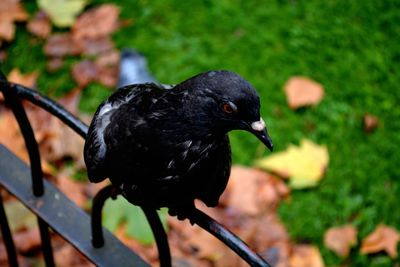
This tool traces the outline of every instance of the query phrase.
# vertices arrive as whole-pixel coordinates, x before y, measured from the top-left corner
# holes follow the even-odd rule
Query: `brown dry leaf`
[[[57,118],[42,109],[27,103],[26,106],[28,117],[32,125],[38,143],[42,158],[46,161],[51,162],[55,162],[63,159],[66,157],[70,157],[77,162],[77,166],[82,167],[83,165],[83,146],[84,142],[82,138]],[[66,95],[72,99],[70,99],[71,103],[77,103],[79,102],[73,99],[80,96],[76,95],[73,97]],[[70,108],[75,109],[77,107],[74,108],[70,104]]]
[[[58,70],[61,69],[64,63],[64,60],[60,57],[51,57],[47,62],[46,66],[46,70],[50,72],[53,72]]]
[[[197,262],[196,266],[202,266],[203,264],[212,262],[212,266],[230,267],[243,266],[243,261],[226,246],[220,241],[206,231],[196,226],[191,225],[187,220],[183,221],[178,221],[177,219],[170,217],[169,221],[171,229],[169,238],[175,252],[182,257],[191,259],[192,263],[194,258]]]
[[[120,58],[120,54],[117,50],[113,49],[111,50],[106,52],[99,55],[96,60],[95,63],[96,66],[101,67],[115,67],[119,65]]]
[[[292,267],[323,267],[324,263],[319,251],[317,247],[310,245],[294,245],[293,250],[289,260],[289,266]]]
[[[52,27],[51,23],[46,13],[42,11],[38,11],[33,18],[28,22],[27,26],[27,30],[31,33],[36,36],[44,39],[48,37],[51,33]]]
[[[12,152],[27,163],[29,162],[28,157],[24,141],[19,129],[18,125],[11,111],[7,110],[1,113],[0,118],[0,143],[4,145]]]
[[[75,39],[80,39],[87,38],[94,39],[108,35],[113,32],[119,27],[118,23],[119,9],[116,5],[112,4],[104,4],[97,7],[91,9],[79,16],[72,28],[72,32]]]
[[[18,251],[24,254],[31,252],[41,247],[41,242],[39,230],[36,226],[35,228],[33,228],[18,232],[13,234],[13,238]]]
[[[95,266],[93,263],[89,262],[89,260],[85,258],[82,254],[77,251],[72,245],[63,243],[65,244],[59,246],[55,249],[54,254],[55,265],[59,267],[91,267]]]
[[[90,56],[97,55],[108,52],[114,48],[114,44],[109,36],[99,36],[101,37],[94,38],[90,38],[74,39],[79,43],[83,53]]]
[[[86,185],[86,183],[82,182],[75,181],[72,179],[62,174],[57,177],[57,181],[58,187],[64,194],[78,206],[80,207],[84,207],[88,199],[85,193]]]
[[[384,251],[389,254],[390,258],[397,258],[397,244],[400,240],[400,234],[395,228],[380,224],[376,228],[373,232],[366,237],[362,242],[361,249],[360,249],[362,254],[369,254]]]
[[[262,171],[255,169],[237,166],[232,167],[231,174],[227,188],[222,198],[225,205],[229,206],[230,209],[234,209],[238,213],[244,215],[256,215],[261,213],[267,208],[275,207],[279,203],[280,199],[288,194],[289,190],[284,183]]]
[[[78,107],[81,95],[81,89],[77,88],[75,88],[62,97],[63,98],[58,99],[58,103],[68,110],[70,112],[75,115],[78,113]]]
[[[69,33],[58,33],[51,35],[47,40],[45,45],[44,46],[44,53],[48,56],[61,58],[67,55],[79,55],[82,51],[82,49],[80,45],[77,41],[73,39],[71,34]]]
[[[96,81],[96,80],[98,76],[98,70],[96,66],[92,61],[88,60],[84,60],[72,66],[72,76],[73,78],[77,83],[80,88],[82,88],[86,86],[91,82]]]
[[[28,13],[24,9],[19,0],[2,0],[0,3],[0,41],[3,40],[10,41],[14,39],[15,32],[15,28],[14,21],[26,21],[28,18]]]
[[[363,122],[364,130],[366,133],[370,133],[374,131],[378,126],[379,124],[379,120],[376,116],[369,114],[365,114],[363,118]]]
[[[286,94],[288,104],[291,109],[296,109],[303,106],[315,105],[319,103],[322,99],[324,95],[324,90],[322,85],[306,77],[296,76],[289,79],[285,85],[284,90]]]
[[[332,250],[339,256],[344,258],[348,256],[350,252],[351,247],[357,243],[357,231],[354,226],[350,225],[345,225],[338,227],[333,227],[329,229],[325,232],[324,239],[324,243],[326,247]]]
[[[105,67],[97,66],[98,72],[97,81],[103,85],[107,87],[112,88],[116,86],[117,85],[118,77],[118,68],[114,67]]]
[[[14,68],[16,69],[11,70],[7,77],[8,81],[18,84],[31,88],[35,88],[36,86],[36,82],[39,75],[39,74],[38,70],[28,74],[22,74],[19,69],[18,69]]]

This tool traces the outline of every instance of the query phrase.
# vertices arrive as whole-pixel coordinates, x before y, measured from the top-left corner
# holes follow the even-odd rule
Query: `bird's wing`
[[[132,85],[120,88],[109,98],[100,105],[95,114],[88,131],[84,149],[84,156],[88,171],[88,177],[91,182],[99,182],[103,180],[108,176],[107,169],[105,165],[105,161],[107,153],[107,145],[104,139],[105,130],[110,124],[112,116],[120,109],[122,105],[129,102],[145,92],[149,92],[153,88],[157,88],[157,86],[153,84],[139,84],[137,85]]]

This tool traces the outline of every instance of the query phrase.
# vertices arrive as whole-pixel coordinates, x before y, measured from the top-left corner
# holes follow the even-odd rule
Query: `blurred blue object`
[[[157,81],[149,71],[147,65],[147,60],[144,55],[132,49],[124,49],[121,54],[119,75],[118,88],[128,85],[132,84],[147,83],[158,83]]]

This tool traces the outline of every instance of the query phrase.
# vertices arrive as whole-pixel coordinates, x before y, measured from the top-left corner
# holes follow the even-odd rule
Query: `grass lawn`
[[[314,0],[302,1],[228,1],[126,0],[114,2],[121,7],[121,16],[125,19],[132,19],[132,24],[117,32],[114,37],[118,47],[135,47],[148,57],[150,68],[156,77],[164,83],[175,83],[200,72],[212,69],[227,69],[239,73],[253,84],[261,95],[263,116],[267,123],[277,151],[283,150],[291,143],[297,144],[301,138],[308,138],[319,144],[327,144],[330,156],[330,164],[325,177],[318,187],[312,190],[294,191],[290,199],[281,205],[279,212],[293,239],[299,242],[310,242],[319,246],[327,266],[337,266],[344,263],[348,266],[393,266],[394,262],[383,253],[370,256],[360,255],[357,247],[352,250],[351,257],[344,262],[323,246],[323,235],[328,227],[351,223],[358,228],[360,241],[380,223],[384,223],[400,230],[400,97],[400,1],[383,0],[325,1]],[[54,74],[44,72],[45,62],[41,43],[33,41],[22,27],[18,29],[16,41],[8,47],[9,59],[3,68],[6,73],[17,66],[25,73],[40,68],[39,88],[51,96],[57,96],[74,88],[68,67],[75,59],[68,59],[64,69]],[[288,108],[282,88],[286,80],[293,75],[305,75],[323,84],[326,92],[325,98],[318,106],[294,112]],[[231,136],[235,164],[251,164],[254,159],[264,155],[264,150],[258,140],[246,133],[234,132]],[[83,92],[81,109],[92,113],[96,107],[111,91],[98,85],[92,85]],[[381,120],[378,128],[373,134],[366,134],[362,129],[362,118],[365,113],[375,114]],[[27,3],[28,11],[34,11],[37,7],[31,2]],[[109,1],[91,0],[92,4]]]

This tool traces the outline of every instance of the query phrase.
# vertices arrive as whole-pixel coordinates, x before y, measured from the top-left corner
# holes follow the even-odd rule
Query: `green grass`
[[[399,197],[400,193],[400,152],[399,148],[400,142],[400,1],[322,1],[316,0],[294,1],[179,1],[175,0],[139,1],[124,0],[116,2],[121,8],[122,18],[134,20],[131,25],[114,34],[118,48],[135,47],[148,57],[150,68],[158,79],[165,83],[176,83],[194,74],[211,69],[228,69],[239,73],[251,82],[260,92],[262,103],[262,113],[267,123],[277,151],[283,150],[291,143],[298,143],[303,137],[328,146],[330,155],[330,164],[325,178],[316,189],[293,192],[291,199],[281,205],[279,212],[293,239],[300,242],[311,242],[320,246],[327,266],[339,265],[342,261],[323,247],[322,237],[328,227],[351,223],[359,229],[359,239],[363,238],[381,222],[400,229]],[[45,62],[41,43],[31,38],[23,29],[19,27],[16,41],[8,47],[9,61],[3,65],[6,72],[13,67],[19,67],[24,71],[43,70],[38,83],[41,90],[53,96],[62,94],[75,86],[70,78],[68,67],[75,59],[67,59],[68,64],[59,72],[50,75],[44,71]],[[321,104],[315,107],[294,112],[288,108],[282,87],[287,79],[293,75],[305,75],[323,84],[327,93]],[[247,133],[233,132],[231,136],[235,163],[248,164],[265,153],[256,139]],[[82,110],[93,112],[95,107],[112,92],[96,84],[84,90],[81,105]],[[391,266],[395,263],[384,254],[360,256],[356,247],[347,263],[353,266]],[[363,114],[369,112],[380,118],[379,128],[369,136],[363,132],[361,122]],[[28,3],[29,10],[35,10],[34,4]],[[109,1],[91,0],[92,4]]]

